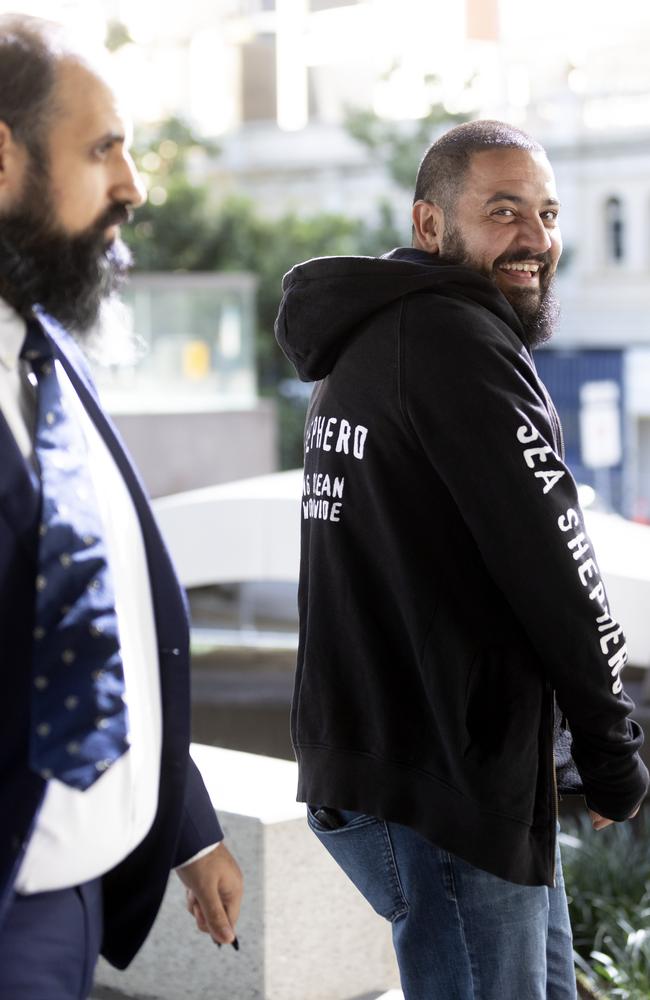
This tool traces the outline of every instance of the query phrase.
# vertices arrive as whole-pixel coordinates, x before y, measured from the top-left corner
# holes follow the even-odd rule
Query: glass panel
[[[255,278],[245,274],[220,274],[154,275],[140,274],[133,277],[123,297],[129,324],[142,347],[131,364],[105,366],[98,371],[97,377],[106,405],[115,412],[212,409],[248,407],[256,402],[256,385],[254,355],[253,313]]]

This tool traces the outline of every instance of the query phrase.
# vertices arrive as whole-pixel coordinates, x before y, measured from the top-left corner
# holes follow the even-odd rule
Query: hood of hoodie
[[[371,315],[404,296],[423,291],[431,291],[445,296],[468,300],[483,306],[512,328],[525,345],[523,326],[510,303],[490,279],[468,267],[441,263],[436,256],[414,248],[398,248],[381,257],[334,257],[316,258],[295,266],[283,277],[283,294],[275,327],[277,341],[303,381],[316,381],[328,375],[350,336]]]

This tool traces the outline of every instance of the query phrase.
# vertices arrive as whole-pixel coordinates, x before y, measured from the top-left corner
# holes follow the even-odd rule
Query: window
[[[617,264],[624,260],[625,252],[625,231],[623,207],[621,199],[615,195],[607,199],[605,207],[605,236],[606,258],[607,263]]]

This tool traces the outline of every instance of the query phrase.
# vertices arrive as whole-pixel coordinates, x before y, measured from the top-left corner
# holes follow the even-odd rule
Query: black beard
[[[96,324],[103,301],[111,297],[122,286],[132,262],[130,251],[120,239],[107,242],[105,230],[112,225],[127,222],[130,216],[130,207],[120,204],[112,205],[94,224],[78,234],[68,235],[54,222],[48,178],[44,171],[31,166],[19,205],[0,217],[0,294],[21,316],[28,318],[32,315],[34,306],[38,305],[70,331],[77,334],[86,334]]]
[[[523,327],[526,344],[531,350],[546,342],[552,337],[559,317],[560,309],[559,302],[555,294],[555,276],[547,269],[550,262],[548,254],[533,253],[525,250],[510,254],[504,254],[495,261],[490,272],[476,266],[467,250],[465,243],[458,229],[452,227],[445,236],[445,249],[439,253],[439,259],[447,263],[467,266],[483,274],[496,284],[497,269],[501,264],[521,260],[537,260],[545,266],[540,275],[540,288],[538,293],[530,289],[514,287],[502,293],[513,308]]]
[[[518,296],[519,289],[513,289],[511,293],[503,293],[510,303],[523,325],[527,346],[532,350],[549,341],[553,335],[560,315],[560,305],[555,292],[555,277],[551,276],[541,288],[539,297],[534,303],[530,301],[530,294],[525,288],[521,289],[522,295]],[[525,259],[531,259],[530,255]]]

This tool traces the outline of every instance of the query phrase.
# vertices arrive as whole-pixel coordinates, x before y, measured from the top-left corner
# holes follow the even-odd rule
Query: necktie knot
[[[46,363],[51,363],[54,356],[54,350],[51,342],[38,321],[34,320],[28,320],[26,334],[20,354],[21,359],[30,363],[37,373]]]

